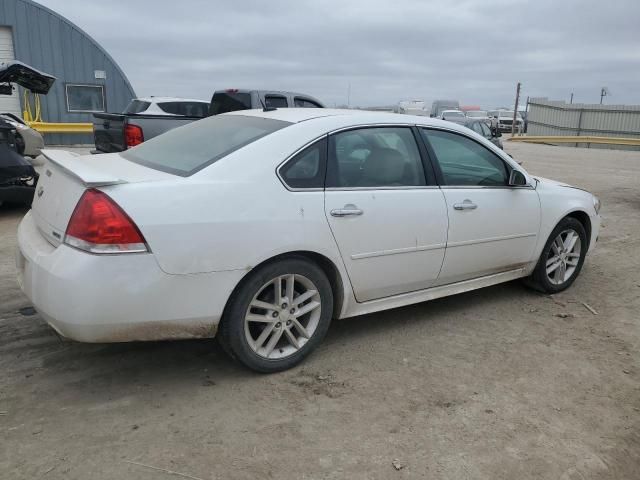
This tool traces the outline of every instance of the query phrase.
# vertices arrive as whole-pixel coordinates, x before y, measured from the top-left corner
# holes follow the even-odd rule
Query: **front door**
[[[531,186],[509,187],[508,180],[511,167],[494,152],[467,136],[449,131],[433,129],[421,129],[422,134],[431,148],[440,171],[442,191],[445,197],[449,221],[449,230],[446,253],[438,284],[452,283],[521,267],[532,261],[540,226],[540,205],[537,193]]]
[[[434,284],[441,269],[446,245],[447,223],[446,205],[442,191],[434,185],[430,168],[425,169],[412,129],[408,127],[377,127],[350,130],[330,136],[325,197],[325,213],[348,273],[357,300],[361,302],[426,288]]]

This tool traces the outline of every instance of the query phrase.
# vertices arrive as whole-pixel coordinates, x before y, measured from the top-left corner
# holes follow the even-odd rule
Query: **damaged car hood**
[[[52,86],[56,79],[54,76],[41,72],[30,66],[18,61],[6,62],[0,65],[0,83],[15,83],[37,94],[47,94]]]

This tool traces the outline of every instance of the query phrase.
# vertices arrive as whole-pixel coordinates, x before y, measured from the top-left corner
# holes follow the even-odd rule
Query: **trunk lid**
[[[0,83],[15,83],[37,94],[42,94],[47,95],[56,78],[51,75],[41,72],[30,66],[18,61],[13,61],[0,65]]]
[[[90,155],[80,156],[68,151],[56,150],[43,150],[43,154],[47,160],[38,181],[32,207],[33,215],[40,231],[49,242],[56,246],[62,243],[69,220],[80,198],[86,189],[128,183],[164,180],[175,176],[135,164],[123,158],[118,154]]]

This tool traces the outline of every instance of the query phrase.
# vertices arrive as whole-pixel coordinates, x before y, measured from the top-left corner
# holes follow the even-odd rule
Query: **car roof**
[[[459,130],[465,132],[460,126],[451,122],[429,117],[388,112],[370,111],[365,110],[310,108],[282,108],[264,112],[264,109],[242,110],[221,114],[259,117],[269,119],[279,120],[292,123],[298,123],[323,119],[332,120],[332,124],[337,128],[362,125],[381,124],[416,125],[442,127]]]
[[[291,91],[271,90],[265,89],[246,89],[241,88],[237,89],[233,88],[231,89],[226,89],[216,90],[213,94],[220,93],[227,93],[231,92],[236,93],[252,93],[254,92],[260,94],[272,94],[291,95],[305,97],[316,100],[314,96],[304,93],[297,92]]]
[[[211,102],[205,100],[176,97],[169,97],[153,96],[148,97],[140,97],[133,99],[135,100],[153,103],[166,102],[197,102],[209,104]]]

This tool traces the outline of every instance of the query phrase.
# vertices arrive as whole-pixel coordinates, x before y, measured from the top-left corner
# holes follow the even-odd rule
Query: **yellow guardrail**
[[[508,138],[509,141],[515,141],[531,143],[548,143],[552,144],[559,143],[577,143],[596,144],[621,145],[640,146],[640,138],[616,137],[584,136],[533,136],[525,135],[523,136],[516,136]]]
[[[30,127],[41,133],[93,133],[93,123],[61,123],[39,122],[35,122],[26,122]]]

